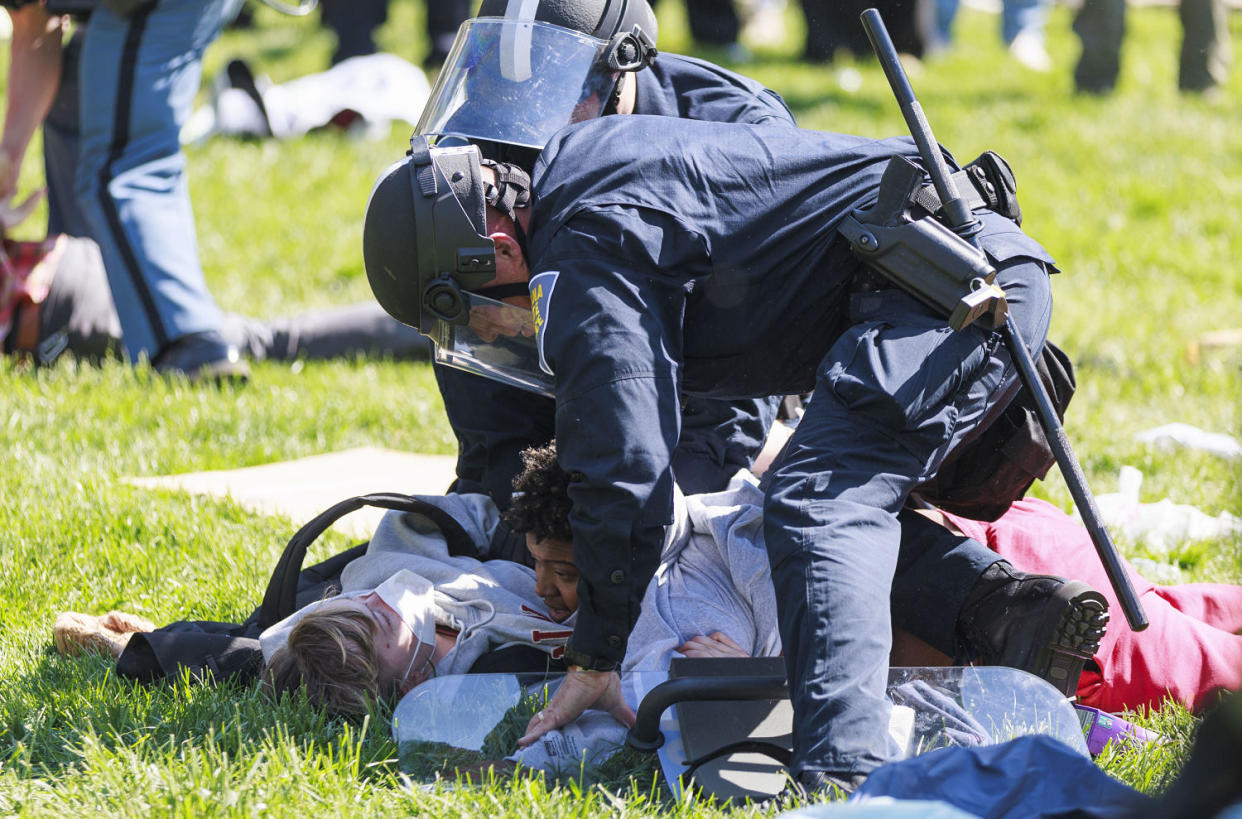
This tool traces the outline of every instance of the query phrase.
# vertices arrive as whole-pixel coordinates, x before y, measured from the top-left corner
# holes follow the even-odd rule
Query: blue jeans
[[[220,330],[222,315],[206,286],[198,256],[195,227],[178,138],[200,84],[202,54],[240,7],[241,0],[158,0],[127,18],[120,18],[101,3],[88,22],[81,60],[81,137],[76,189],[78,202],[102,254],[122,328],[125,351],[131,359],[156,356],[165,346],[187,334]]]
[[[1003,0],[1001,21],[1004,43],[1009,44],[1021,33],[1025,31],[1039,36],[1042,41],[1051,3],[1050,0]],[[935,19],[936,31],[942,43],[947,44],[952,40],[951,28],[958,9],[958,0],[935,0]]]
[[[935,473],[947,452],[973,430],[992,422],[1020,386],[1010,359],[998,336],[973,326],[957,332],[903,291],[857,294],[852,301],[854,324],[836,341],[821,364],[814,394],[796,431],[772,471],[765,499],[765,528],[794,712],[794,772],[821,771],[842,775],[866,775],[897,753],[887,735],[890,707],[885,691],[891,640],[890,597],[901,539],[897,515],[912,488]],[[1019,256],[997,262],[1014,320],[1034,355],[1043,345],[1052,311],[1047,269],[1036,259]]]

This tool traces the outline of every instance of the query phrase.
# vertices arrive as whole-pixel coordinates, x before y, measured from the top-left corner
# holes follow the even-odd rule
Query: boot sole
[[[197,382],[203,382],[219,384],[242,384],[248,382],[250,375],[250,369],[245,361],[233,361],[227,359],[203,366],[190,381]]]
[[[1068,697],[1076,696],[1077,686],[1085,664],[1097,652],[1109,620],[1108,603],[1105,597],[1082,581],[1069,581],[1060,587],[1039,617],[1040,622],[1030,643],[1013,652],[1014,656],[1002,656],[999,664],[1018,668],[1043,678]]]
[[[246,361],[236,361],[225,358],[186,370],[175,368],[155,369],[158,373],[166,377],[181,377],[191,384],[213,384],[219,386],[231,384],[238,385],[247,383],[250,377],[250,370]]]

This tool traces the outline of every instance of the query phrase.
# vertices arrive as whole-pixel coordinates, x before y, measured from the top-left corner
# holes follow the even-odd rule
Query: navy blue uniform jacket
[[[550,399],[438,364],[435,369],[447,414],[459,444],[455,491],[489,493],[503,509],[508,506],[512,479],[521,467],[519,452],[526,447],[546,443],[554,435],[554,404]],[[779,96],[761,84],[701,60],[663,52],[653,66],[636,73],[635,113],[720,122],[778,123],[791,128],[795,120]],[[688,398],[683,409],[683,433],[675,460],[679,483],[688,492],[716,491],[740,468],[747,467],[765,439],[774,414],[774,403],[764,400],[723,401]],[[585,166],[595,163],[595,151],[587,151],[575,161]]]
[[[635,116],[573,125],[554,136],[536,166],[530,239],[531,285],[541,357],[556,379],[558,458],[575,479],[571,487],[575,560],[581,573],[579,620],[571,646],[595,658],[620,661],[645,586],[656,566],[664,525],[671,520],[671,458],[679,436],[679,396],[743,397],[808,391],[814,384],[817,366],[845,325],[849,284],[860,266],[836,228],[845,214],[872,201],[885,164],[894,153],[918,160],[910,138],[883,140],[770,126],[731,125]],[[1004,218],[993,214],[984,246],[998,261],[1024,255],[1051,262],[1045,251]],[[589,151],[597,159],[588,166],[569,159]]]

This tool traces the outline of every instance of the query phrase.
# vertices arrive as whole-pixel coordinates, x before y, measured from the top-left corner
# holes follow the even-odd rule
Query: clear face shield
[[[449,134],[542,149],[555,132],[571,123],[601,116],[621,73],[608,66],[608,42],[550,24],[501,18],[477,18],[463,23],[415,131],[420,134]]]
[[[552,377],[541,369],[536,340],[536,328],[530,308],[513,305],[464,291],[468,307],[468,323],[459,324],[437,321],[429,334],[435,345],[435,361],[516,387],[551,397],[555,395]]]

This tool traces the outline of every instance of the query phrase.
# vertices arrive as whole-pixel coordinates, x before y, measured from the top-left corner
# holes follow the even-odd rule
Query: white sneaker
[[[786,36],[785,21],[785,0],[769,1],[755,3],[742,28],[741,39],[755,47],[775,47],[784,42]]]
[[[1053,63],[1051,57],[1047,52],[1042,39],[1039,35],[1028,31],[1024,31],[1019,33],[1009,45],[1009,51],[1013,58],[1028,69],[1041,72],[1046,72],[1051,70]]]

